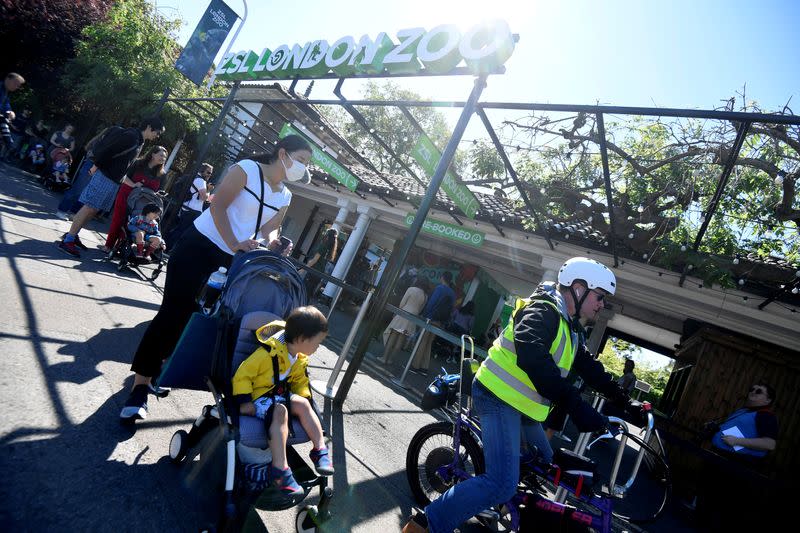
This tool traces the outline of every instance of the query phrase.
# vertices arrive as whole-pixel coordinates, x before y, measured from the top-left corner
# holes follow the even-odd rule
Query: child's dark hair
[[[325,315],[314,306],[305,306],[293,309],[286,320],[285,335],[285,339],[287,343],[303,338],[311,338],[322,332],[328,333],[328,323]]]
[[[142,210],[142,216],[146,216],[151,213],[156,213],[160,214],[162,210],[161,209],[157,204],[151,203],[150,204],[146,204]]]

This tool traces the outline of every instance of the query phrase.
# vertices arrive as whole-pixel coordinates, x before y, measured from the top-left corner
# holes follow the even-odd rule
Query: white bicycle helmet
[[[583,257],[574,257],[566,261],[559,270],[558,277],[558,284],[569,287],[576,280],[583,280],[587,285],[589,289],[603,289],[611,295],[615,295],[616,283],[616,279],[614,273],[607,267],[601,263],[595,260]]]

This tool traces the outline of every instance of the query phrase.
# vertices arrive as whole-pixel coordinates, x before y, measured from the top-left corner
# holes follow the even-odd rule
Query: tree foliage
[[[707,230],[696,251],[693,246],[732,150],[737,125],[726,121],[630,117],[606,117],[606,131],[617,250],[636,259],[670,268],[685,267],[706,281],[731,286],[744,270],[732,267],[730,259],[735,256],[779,257],[791,264],[800,262],[800,203],[794,187],[800,175],[800,128],[768,124],[752,124]],[[523,148],[515,153],[514,164],[534,204],[554,222],[586,221],[597,234],[608,235],[611,230],[600,151],[600,138],[594,114],[558,115],[535,113],[526,118],[503,123],[504,143]],[[740,111],[761,111],[755,103],[741,104]],[[733,110],[736,98],[728,103],[728,110]],[[505,179],[497,179],[497,185],[507,186]]]
[[[399,108],[387,106],[355,106],[357,111],[364,117],[369,128],[381,137],[398,157],[394,157],[373,138],[369,131],[356,122],[343,108],[338,106],[332,107],[328,106],[321,109],[325,116],[357,151],[363,154],[381,173],[407,175],[404,165],[414,169],[417,176],[423,181],[428,181],[428,177],[419,169],[411,156],[412,150],[420,134]],[[441,151],[451,137],[451,131],[443,114],[432,107],[409,108],[409,111],[425,133]],[[424,100],[420,95],[410,90],[404,89],[392,81],[378,82],[370,80],[365,85],[362,96],[366,100],[384,101],[397,100]],[[452,167],[458,172],[462,169],[465,156],[464,152],[457,152]]]
[[[610,339],[603,351],[598,358],[608,372],[616,379],[622,376],[625,359],[630,358],[634,359],[636,365],[634,371],[637,379],[650,384],[652,388],[648,394],[640,393],[639,399],[649,401],[657,406],[667,384],[674,363],[672,362],[664,366],[658,366],[647,363],[638,357],[641,352],[640,348],[623,340],[615,339]]]

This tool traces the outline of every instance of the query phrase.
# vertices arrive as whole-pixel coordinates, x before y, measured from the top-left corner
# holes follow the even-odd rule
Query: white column
[[[332,228],[334,228],[338,231],[341,231],[342,225],[346,223],[346,220],[350,212],[352,212],[355,205],[350,199],[342,198],[337,199],[337,206],[340,208],[334,221],[332,224]]]
[[[368,206],[358,206],[357,211],[359,214],[357,221],[336,263],[333,271],[331,275],[336,278],[342,280],[345,278],[354,259],[357,251],[360,247],[371,221],[376,215],[374,209]],[[338,287],[329,281],[323,293],[332,299],[336,294]]]
[[[562,265],[562,261],[557,261],[546,257],[542,259],[541,265],[544,271],[540,283],[549,282],[556,282],[558,273]]]
[[[185,139],[185,135],[180,139],[178,140],[170,153],[168,158],[163,169],[165,173],[169,171],[179,150]]]
[[[470,282],[470,284],[466,292],[463,300],[462,305],[472,300],[480,284],[477,274]]]

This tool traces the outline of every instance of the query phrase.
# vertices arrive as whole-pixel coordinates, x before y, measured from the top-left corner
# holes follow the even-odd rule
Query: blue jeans
[[[425,511],[428,521],[430,533],[450,533],[461,524],[475,515],[493,506],[510,500],[516,492],[519,479],[522,415],[516,410],[487,391],[476,381],[473,385],[472,392],[474,409],[480,418],[485,466],[485,473],[454,485],[439,498],[426,507]],[[535,425],[541,430],[541,425],[533,423],[531,432],[535,437]],[[541,437],[545,438],[542,430]]]
[[[548,463],[552,463],[553,451],[541,423],[523,416],[521,430],[522,432],[523,442],[529,446],[535,446],[543,461]],[[528,451],[532,453],[533,449]]]
[[[85,159],[77,173],[70,189],[67,190],[58,206],[58,210],[67,213],[71,212],[76,214],[82,205],[78,200],[83,190],[92,178],[89,174],[89,169],[94,165],[91,160]]]

